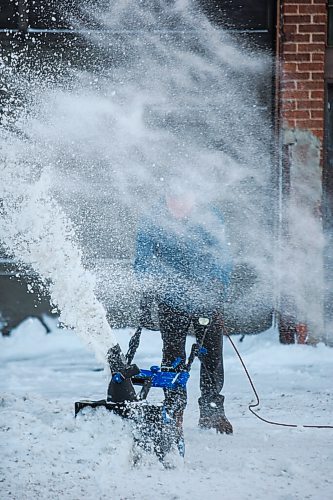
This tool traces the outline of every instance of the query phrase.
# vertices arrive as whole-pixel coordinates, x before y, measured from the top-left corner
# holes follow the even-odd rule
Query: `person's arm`
[[[227,296],[228,294],[228,290],[230,285],[233,268],[233,263],[230,248],[230,244],[226,235],[225,221],[221,210],[215,207],[213,210],[214,220],[215,218],[213,241],[214,239],[213,247],[214,247],[213,251],[214,257],[211,264],[211,276],[222,283]]]
[[[137,232],[136,247],[136,251],[134,263],[134,270],[138,279],[140,280],[142,287],[142,293],[140,303],[140,314],[139,321],[141,326],[148,329],[156,329],[156,325],[153,323],[151,315],[151,310],[154,299],[153,285],[152,280],[154,272],[154,266],[156,257],[154,249],[155,247],[155,241],[152,229],[148,229],[149,225],[148,221],[146,219],[141,225]]]
[[[225,292],[226,291],[227,292],[229,288],[231,279],[231,275],[233,270],[233,266],[231,262],[231,260],[225,261],[225,249],[223,249],[224,254],[223,257],[223,262],[216,263],[216,262],[212,264],[212,270],[211,268],[212,277],[219,281],[223,284]]]
[[[134,269],[139,278],[143,278],[146,274],[146,276],[153,272],[155,255],[154,250],[155,245],[153,236],[152,231],[147,230],[148,222],[147,220],[146,223],[142,224],[138,231],[136,241],[136,251],[134,265]]]

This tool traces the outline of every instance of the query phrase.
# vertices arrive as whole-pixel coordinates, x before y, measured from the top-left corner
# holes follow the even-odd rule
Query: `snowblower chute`
[[[200,356],[204,354],[204,349],[194,343],[188,361],[183,369],[176,370],[182,360],[177,358],[170,369],[157,366],[153,366],[148,370],[139,369],[137,365],[131,364],[140,341],[142,326],[138,328],[130,340],[128,352],[125,357],[118,344],[108,350],[107,357],[111,372],[111,380],[108,388],[106,400],[92,401],[88,400],[75,402],[75,417],[83,409],[87,407],[96,408],[101,406],[120,416],[131,420],[133,424],[133,432],[134,440],[138,447],[146,451],[153,451],[162,463],[167,454],[174,448],[183,456],[185,452],[182,423],[182,416],[172,414],[162,402],[161,405],[148,403],[147,398],[149,392],[152,387],[173,390],[185,389],[190,375],[189,372],[195,356]],[[141,386],[141,390],[137,393],[133,385]]]

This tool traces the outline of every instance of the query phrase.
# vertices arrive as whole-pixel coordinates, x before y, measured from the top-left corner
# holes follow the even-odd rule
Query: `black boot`
[[[215,428],[218,433],[233,434],[233,428],[231,424],[225,415],[224,408],[224,396],[219,394],[218,394],[214,396],[203,396],[198,399],[200,411],[199,427],[206,429]]]

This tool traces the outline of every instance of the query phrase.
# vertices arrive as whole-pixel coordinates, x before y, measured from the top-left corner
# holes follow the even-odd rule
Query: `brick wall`
[[[281,0],[280,27],[280,50],[281,72],[280,105],[280,113],[283,128],[298,128],[311,131],[322,143],[324,126],[324,69],[327,23],[327,11],[326,0]]]
[[[279,0],[280,6],[278,29],[278,53],[280,68],[278,75],[277,101],[279,109],[278,115],[283,146],[282,164],[283,200],[281,210],[284,253],[286,257],[284,269],[288,269],[287,278],[281,284],[280,334],[281,341],[290,342],[290,331],[295,336],[300,325],[308,331],[308,342],[316,342],[324,337],[322,292],[323,288],[322,235],[321,209],[322,197],[322,171],[324,128],[325,90],[324,72],[327,28],[327,0]]]

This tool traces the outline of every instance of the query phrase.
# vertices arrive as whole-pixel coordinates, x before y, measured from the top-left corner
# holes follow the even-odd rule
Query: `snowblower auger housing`
[[[185,389],[190,375],[189,372],[195,355],[193,346],[189,360],[184,369],[177,371],[176,370],[182,359],[176,359],[171,368],[164,369],[159,366],[153,366],[148,370],[139,369],[137,365],[131,363],[139,343],[142,328],[140,326],[131,339],[128,351],[125,358],[118,344],[108,350],[107,357],[111,372],[111,378],[108,388],[106,400],[92,401],[88,400],[75,402],[75,418],[82,409],[88,407],[93,408],[102,407],[124,418],[130,419],[133,424],[133,430],[134,442],[142,449],[146,451],[153,451],[163,463],[165,456],[173,447],[177,448],[180,455],[184,456],[185,449],[183,436],[182,421],[169,413],[163,403],[159,405],[149,403],[146,399],[151,388],[161,388],[175,390],[181,388]],[[134,385],[141,386],[141,391],[136,393]]]

